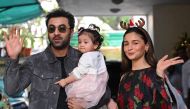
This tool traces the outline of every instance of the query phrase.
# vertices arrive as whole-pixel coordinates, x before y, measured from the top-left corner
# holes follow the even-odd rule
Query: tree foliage
[[[118,30],[119,29],[118,26],[120,21],[123,21],[128,22],[130,18],[130,16],[102,16],[98,18],[102,19],[101,20],[110,25],[113,29]]]

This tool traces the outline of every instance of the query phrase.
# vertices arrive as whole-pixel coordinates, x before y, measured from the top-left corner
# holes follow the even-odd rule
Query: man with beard
[[[31,56],[27,58],[23,64],[19,65],[19,53],[21,52],[22,48],[23,41],[20,37],[20,30],[14,27],[10,29],[9,38],[5,32],[6,47],[7,51],[9,57],[6,65],[6,73],[4,76],[4,82],[5,90],[7,94],[14,97],[17,94],[22,91],[30,85],[31,85],[29,100],[29,109],[69,109],[67,108],[74,109],[82,109],[80,103],[76,102],[75,98],[66,99],[65,89],[60,87],[61,86],[54,84],[59,80],[68,76],[71,71],[77,66],[81,53],[75,49],[70,46],[70,40],[74,30],[74,17],[72,14],[61,9],[57,9],[47,14],[46,19],[46,24],[48,32],[48,38],[50,43],[48,47],[44,51],[37,54]],[[93,107],[93,109],[96,109],[109,102],[110,93],[108,89],[97,106]]]

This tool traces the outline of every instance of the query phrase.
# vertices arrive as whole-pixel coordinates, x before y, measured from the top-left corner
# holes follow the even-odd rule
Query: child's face
[[[83,34],[79,36],[78,41],[78,48],[80,52],[84,53],[88,52],[93,51],[97,48],[98,45],[93,43],[91,38],[89,38],[91,37],[86,34]]]

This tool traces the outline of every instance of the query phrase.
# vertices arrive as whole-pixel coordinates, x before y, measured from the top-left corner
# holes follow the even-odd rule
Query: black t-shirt
[[[68,109],[67,103],[66,100],[67,96],[66,95],[65,88],[61,87],[60,90],[58,101],[57,105],[57,109]],[[66,71],[65,73],[64,62],[64,58],[66,57],[57,57],[57,58],[61,63],[62,74],[62,78],[66,78],[67,76]]]

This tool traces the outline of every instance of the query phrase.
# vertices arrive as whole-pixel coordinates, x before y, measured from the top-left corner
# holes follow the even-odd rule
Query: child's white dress
[[[88,108],[97,105],[99,101],[103,95],[105,93],[108,79],[108,74],[107,69],[105,63],[104,57],[102,53],[98,51],[94,51],[92,52],[88,52],[83,54],[80,59],[78,65],[78,67],[74,68],[74,70],[69,74],[74,75],[79,79],[75,82],[68,84],[65,88],[68,99],[70,97],[77,97],[78,101],[79,99],[80,101],[83,106],[83,107]]]

